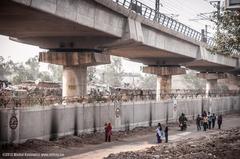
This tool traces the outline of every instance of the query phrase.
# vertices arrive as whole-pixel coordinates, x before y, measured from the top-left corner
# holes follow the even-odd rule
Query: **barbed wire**
[[[0,92],[0,108],[24,107],[39,106],[44,106],[57,105],[75,103],[107,103],[122,102],[145,101],[152,100],[156,100],[156,91],[145,91],[139,90],[137,91],[130,91],[124,93],[120,91],[109,95],[105,95],[101,93],[97,94],[90,94],[85,96],[81,96],[65,97],[51,95],[47,96],[41,96],[39,95],[22,97],[12,96],[9,94],[4,94],[4,92]],[[214,98],[215,97],[236,96],[240,96],[240,90],[210,90],[206,95],[206,90],[179,89],[175,89],[168,92],[161,90],[158,96],[162,99],[188,99],[208,97]]]

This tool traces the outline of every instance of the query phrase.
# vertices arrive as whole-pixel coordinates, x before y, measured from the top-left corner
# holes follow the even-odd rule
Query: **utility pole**
[[[155,4],[155,8],[156,12],[158,12],[159,14],[160,10],[160,0],[156,0]]]
[[[208,2],[214,7],[217,8],[217,15],[219,19],[220,13],[220,1],[212,1]]]
[[[159,21],[160,7],[160,0],[156,0],[155,3],[155,8],[156,14],[155,12],[155,17],[158,23]]]
[[[212,1],[208,1],[210,4],[211,5],[215,8],[217,9],[217,11],[206,13],[201,13],[197,15],[198,17],[199,18],[190,19],[188,19],[193,21],[204,20],[208,20],[214,22],[217,26],[217,33],[219,33],[219,23],[220,17],[221,5],[220,0],[214,0]],[[202,36],[202,40],[203,42],[207,42],[208,26],[209,25],[205,25],[205,31],[203,28],[201,31]],[[215,20],[217,21],[213,20],[206,15],[211,14],[213,13],[217,13],[217,20]]]
[[[207,39],[208,33],[208,25],[205,25],[205,35]]]
[[[202,37],[201,41],[207,43],[208,37],[208,32],[209,34],[208,29],[208,25],[205,25],[205,29],[201,29],[201,37]]]
[[[219,32],[219,23],[220,17],[221,3],[220,2],[222,1],[217,0],[219,1],[210,1],[209,3],[214,7],[217,9],[217,35]]]

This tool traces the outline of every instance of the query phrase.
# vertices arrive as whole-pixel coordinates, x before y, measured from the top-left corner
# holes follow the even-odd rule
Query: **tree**
[[[53,76],[50,75],[50,72],[46,71],[42,71],[44,72],[40,72],[38,76],[39,79],[41,79],[41,81],[55,81],[53,77]],[[57,82],[58,82],[58,81],[57,80]]]
[[[240,11],[223,10],[222,12],[215,12],[212,17],[212,22],[213,20],[216,24],[218,28],[214,38],[215,40],[215,45],[211,48],[209,50],[214,53],[218,53],[227,55],[231,55],[235,54],[240,55]]]
[[[202,90],[200,89],[205,89],[205,87],[206,81],[203,79],[201,79],[196,76],[196,72],[194,71],[190,71],[188,74],[184,75],[184,78],[186,86],[188,89],[198,89]]]
[[[46,72],[40,72],[40,65],[38,61],[38,56],[36,56],[28,59],[25,63],[26,64],[18,63],[14,63],[14,71],[12,73],[12,77],[13,75],[12,81],[14,84],[18,84],[24,81],[31,80],[31,81],[35,81],[39,79],[41,79],[43,81],[52,81],[52,79],[49,73],[45,71]]]
[[[156,89],[157,81],[157,77],[156,75],[146,74],[145,75],[140,77],[140,88],[146,89],[150,89],[154,90]]]
[[[62,66],[61,66],[50,64],[48,66],[49,71],[40,71],[40,64],[38,61],[38,56],[32,57],[28,59],[25,63],[15,63],[11,60],[5,60],[1,55],[0,58],[0,76],[4,76],[0,78],[7,79],[13,83],[14,84],[18,84],[24,81],[31,80],[31,81],[35,81],[39,79],[42,81],[50,81],[57,82],[62,81],[62,71],[63,73]]]
[[[40,65],[38,61],[38,56],[34,56],[36,57],[29,58],[25,63],[26,66],[25,69],[26,70],[28,71],[28,80],[36,80],[38,79],[40,75],[40,70],[39,72],[40,66]]]
[[[8,60],[6,61],[1,55],[0,57],[0,80],[6,79],[7,77],[7,76],[11,75],[12,70],[13,72],[14,66],[14,62],[12,60]]]
[[[18,84],[24,81],[25,81],[29,80],[34,81],[38,79],[40,79],[44,81],[50,81],[51,79],[50,75],[49,73],[45,71],[46,72],[40,72],[40,65],[38,61],[38,56],[36,56],[28,59],[24,64],[22,63],[16,63],[12,62],[11,65],[12,65],[12,69],[10,71],[10,76],[11,77],[7,78],[15,84]]]
[[[88,76],[87,75],[88,79],[87,78],[88,82],[92,82],[95,83],[97,79],[96,76],[97,71],[95,66],[92,66],[87,68]]]
[[[59,65],[49,64],[48,63],[48,68],[50,72],[51,76],[51,81],[58,82],[62,81],[63,67]]]
[[[19,64],[15,63],[15,67],[16,66],[14,70],[14,72],[12,72],[12,80],[10,77],[10,82],[11,80],[14,84],[18,84],[22,82],[23,81],[29,80],[31,77],[30,77],[31,75],[30,74],[23,64]]]
[[[107,65],[106,66],[103,72],[102,73],[102,81],[103,81],[111,86],[116,87],[121,87],[122,85],[123,76],[124,72],[122,68],[122,61],[120,57],[118,57],[112,56],[111,59],[111,64]]]

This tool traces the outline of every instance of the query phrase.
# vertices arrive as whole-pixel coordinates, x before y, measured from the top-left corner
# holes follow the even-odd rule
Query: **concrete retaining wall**
[[[71,134],[87,133],[95,131],[103,131],[104,122],[111,122],[113,126],[114,130],[120,130],[131,129],[135,127],[155,125],[159,122],[176,121],[182,112],[186,114],[189,119],[194,119],[203,110],[210,111],[217,114],[223,114],[232,112],[236,112],[240,110],[240,97],[223,97],[219,98],[209,98],[185,99],[171,100],[162,102],[150,101],[119,103],[114,103],[78,104],[78,103],[65,106],[63,105],[43,107],[19,108],[15,110],[5,109],[0,110],[0,144],[12,142],[17,143],[27,141],[25,140],[34,138],[43,139],[49,139]],[[10,120],[12,116],[16,116],[18,120],[18,124],[16,129],[10,129]]]

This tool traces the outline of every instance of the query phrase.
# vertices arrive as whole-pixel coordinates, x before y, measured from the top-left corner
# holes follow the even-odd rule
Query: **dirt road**
[[[54,158],[77,159],[97,159],[109,156],[110,154],[123,152],[130,151],[137,151],[152,147],[153,146],[157,146],[155,132],[155,128],[138,128],[128,133],[124,132],[114,132],[113,142],[109,143],[104,143],[104,133],[99,133],[90,135],[78,136],[68,136],[55,141],[30,140],[23,144],[14,147],[10,147],[1,150],[1,154],[6,153],[29,153],[41,155],[48,155],[46,158]],[[162,144],[159,146],[166,146],[180,142],[185,141],[204,138],[208,138],[213,134],[219,133],[219,129],[209,130],[206,132],[196,130],[195,121],[189,125],[187,131],[184,132],[180,131],[176,124],[170,125],[169,130],[169,140],[170,140],[168,144]],[[240,127],[240,115],[229,115],[223,117],[223,130]],[[38,156],[33,157],[28,158],[42,158]],[[114,158],[112,154],[109,159]],[[49,155],[51,153],[53,156]],[[149,158],[154,158],[153,156]]]
[[[107,143],[100,145],[94,150],[77,155],[68,157],[65,157],[65,159],[87,159],[91,158],[98,159],[108,156],[109,154],[122,152],[133,151],[143,150],[157,145],[156,142],[156,138],[155,133],[150,133],[150,134],[139,136],[123,139],[119,142]],[[183,132],[179,131],[179,128],[175,126],[176,127],[170,127],[169,135],[169,144],[173,143],[187,139],[198,139],[203,137],[205,138],[210,135],[217,133],[219,133],[219,130],[215,128],[214,130],[209,130],[206,132],[201,131],[197,131],[194,123],[189,126],[187,131]],[[222,130],[226,130],[237,127],[240,127],[240,116],[238,115],[230,115],[224,117],[224,122]],[[167,144],[161,144],[164,145],[169,145]]]

